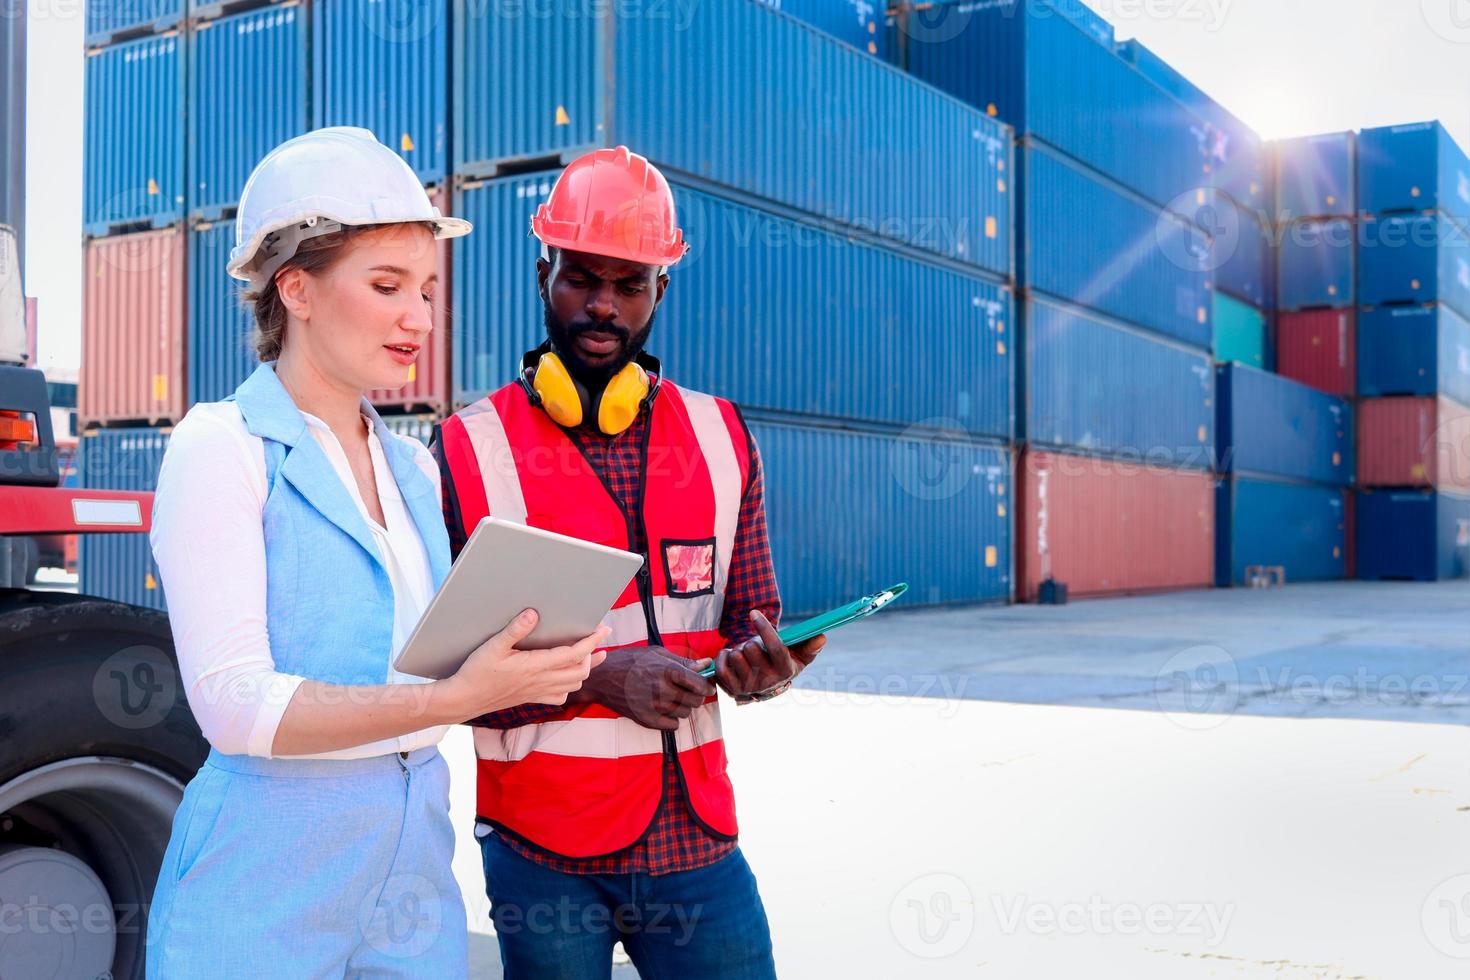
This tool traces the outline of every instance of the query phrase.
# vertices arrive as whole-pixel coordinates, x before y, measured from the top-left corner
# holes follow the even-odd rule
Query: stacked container
[[[1470,323],[1470,161],[1438,122],[1368,129],[1359,134],[1358,194],[1363,229],[1357,263],[1359,302],[1357,367],[1359,430],[1358,574],[1363,578],[1440,579],[1470,575]]]
[[[1242,585],[1255,579],[1255,569],[1280,569],[1283,581],[1342,579],[1347,572],[1348,490],[1354,475],[1352,417],[1349,403],[1282,376],[1235,364],[1218,367],[1218,473],[1216,521],[1216,585]]]
[[[1017,479],[1017,598],[1036,599],[1048,578],[1065,584],[1072,596],[1205,586],[1212,581],[1213,501],[1210,469],[1213,447],[1212,292],[1210,282],[1212,171],[1203,119],[1168,83],[1119,52],[1108,24],[1075,0],[1007,0],[991,4],[946,1],[901,11],[902,56],[910,71],[1016,128],[1020,191],[1018,274],[1021,316],[1018,436],[1024,441]],[[1098,521],[1103,500],[1117,519]]]
[[[732,0],[691,8],[684,20],[624,12],[615,5],[599,16],[537,15],[456,7],[453,149],[457,213],[475,223],[476,233],[455,242],[454,400],[465,404],[512,380],[522,354],[545,339],[529,220],[567,161],[594,147],[624,144],[651,159],[671,181],[690,252],[673,270],[649,345],[674,382],[728,397],[740,404],[763,451],[771,542],[788,614],[810,613],[899,580],[911,582],[911,602],[1005,601],[1011,594],[1010,501],[1016,323],[1011,285],[1014,170],[1009,127],[885,64],[815,12],[838,4],[786,4]],[[813,473],[842,499],[810,494]],[[603,66],[568,76],[567,62]],[[700,79],[671,87],[668,78]]]

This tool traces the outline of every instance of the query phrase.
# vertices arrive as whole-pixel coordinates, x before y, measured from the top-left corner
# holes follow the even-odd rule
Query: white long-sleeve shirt
[[[282,716],[304,677],[276,671],[267,627],[266,560],[262,518],[267,492],[263,441],[249,432],[235,402],[197,403],[173,430],[159,474],[150,539],[165,591],[178,660],[191,709],[208,741],[221,753],[269,757]],[[389,575],[395,602],[391,660],[397,656],[435,592],[427,552],[383,453],[381,443],[364,415],[377,491],[387,527],[381,526],[369,515],[340,442],[321,419],[302,411],[308,430],[324,451],[375,538]],[[310,756],[314,758],[354,759],[437,744],[447,728],[437,726],[394,738]],[[415,442],[416,460],[438,490],[441,478],[430,454]],[[423,679],[399,673],[385,664],[384,683],[425,683]],[[314,616],[313,610],[300,609],[296,615]]]

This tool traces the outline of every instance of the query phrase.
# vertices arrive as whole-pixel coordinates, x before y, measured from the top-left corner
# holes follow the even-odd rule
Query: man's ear
[[[293,267],[278,273],[276,280],[276,288],[283,305],[292,316],[301,321],[309,321],[310,307],[310,290],[308,273],[298,267]]]
[[[543,301],[549,301],[548,286],[549,278],[551,271],[551,264],[546,258],[537,258],[536,263],[538,289]]]
[[[669,283],[669,277],[667,273],[660,273],[657,277],[656,284],[655,309],[660,304],[664,296],[665,290]]]

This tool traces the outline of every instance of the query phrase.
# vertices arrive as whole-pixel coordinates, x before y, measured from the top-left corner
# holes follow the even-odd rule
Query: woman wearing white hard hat
[[[407,165],[365,130],[332,127],[285,142],[261,160],[242,192],[229,268],[254,306],[260,367],[224,402],[195,405],[174,430],[159,477],[152,536],[188,700],[212,749],[183,795],[156,887],[148,925],[148,976],[163,978],[255,976],[462,976],[467,972],[466,915],[450,866],[454,837],[448,816],[448,769],[436,746],[448,725],[526,701],[561,704],[596,662],[601,631],[573,646],[527,654],[514,648],[535,624],[530,612],[476,650],[454,677],[431,682],[396,673],[392,661],[448,570],[438,473],[424,447],[387,430],[363,393],[404,386],[430,329],[436,281],[434,240],[468,234],[469,223],[440,215]]]

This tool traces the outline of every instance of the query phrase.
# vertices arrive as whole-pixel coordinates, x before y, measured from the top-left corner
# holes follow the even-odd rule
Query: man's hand
[[[732,696],[741,697],[760,693],[792,679],[813,661],[827,640],[824,633],[789,648],[781,641],[775,628],[759,610],[752,610],[751,619],[758,635],[720,653],[716,660],[716,678],[720,687]]]
[[[710,663],[709,659],[689,660],[662,647],[644,646],[609,650],[605,661],[590,672],[580,690],[569,698],[569,702],[597,702],[648,728],[672,731],[716,690],[713,680],[699,676],[698,671]]]

